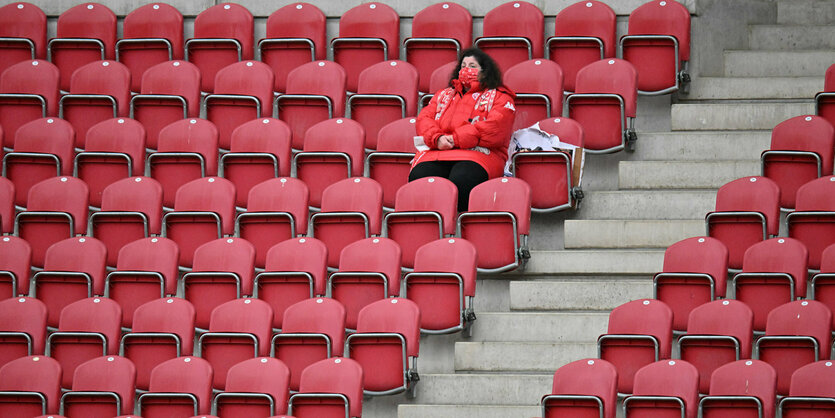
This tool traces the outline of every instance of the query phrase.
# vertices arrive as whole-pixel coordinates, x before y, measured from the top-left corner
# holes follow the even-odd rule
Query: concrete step
[[[673,131],[686,130],[770,130],[778,124],[792,117],[808,114],[815,114],[814,105],[811,98],[808,102],[793,102],[789,103],[771,102],[752,103],[744,102],[699,103],[673,104],[671,111],[671,123]]]
[[[807,77],[696,77],[692,80],[690,93],[683,97],[688,100],[717,100],[740,99],[744,100],[763,99],[804,99],[813,98],[815,94],[823,89],[823,75],[816,75]]]
[[[706,190],[679,191],[665,190],[630,190],[626,191],[589,191],[575,214],[574,219],[595,219],[599,220],[612,219],[653,219],[657,220],[674,219],[703,219],[705,214],[715,208],[715,192]]]
[[[835,2],[828,0],[790,0],[786,1],[777,1],[777,23],[781,24],[800,25],[823,25],[835,23]]]
[[[485,406],[475,405],[432,405],[418,404],[414,405],[406,404],[401,404],[397,410],[397,418],[456,418],[467,417],[490,418],[526,418],[540,416],[541,412],[540,406],[514,406],[492,405]]]
[[[595,341],[600,334],[606,332],[608,321],[608,311],[603,312],[522,312],[500,313],[480,313],[473,326],[473,336],[465,342],[500,342],[504,341],[523,342],[548,342],[552,343],[575,342],[588,342]]]
[[[595,341],[583,343],[535,343],[527,342],[523,343],[515,342],[460,342],[455,344],[455,367],[457,371],[480,372],[534,372],[551,373],[558,368],[572,361],[583,358],[597,357],[597,347]]]
[[[737,50],[724,52],[725,68],[725,75],[731,77],[759,77],[782,76],[814,76],[823,77],[827,68],[835,61],[835,50],[806,50],[784,51],[766,51]]]
[[[417,395],[415,399],[406,403],[413,404],[491,406],[536,406],[543,395],[551,392],[553,371],[549,373],[535,374],[510,373],[494,374],[467,374],[463,373],[449,374],[420,374],[421,379],[417,389]],[[472,417],[477,415],[463,414],[458,417]]]
[[[565,220],[565,246],[566,250],[575,249],[591,249],[595,248],[616,249],[641,248],[659,248],[664,249],[674,243],[686,238],[705,234],[704,220]]]
[[[749,47],[754,50],[789,50],[820,49],[835,49],[835,26],[829,25],[750,25]]]
[[[662,268],[663,250],[566,250],[564,251],[531,251],[532,256],[528,263],[523,275],[552,275],[556,274],[565,275],[575,274],[596,275],[621,274],[653,274]]]
[[[576,277],[564,280],[534,280],[510,281],[510,306],[512,310],[527,311],[552,311],[556,310],[597,311],[609,311],[622,304],[633,300],[651,297],[652,291],[651,274],[645,278],[639,279],[625,278],[621,276],[591,278],[587,279]]]
[[[728,182],[745,176],[760,175],[761,169],[759,159],[761,150],[750,155],[748,161],[648,161],[622,161],[619,166],[619,186],[620,190],[635,189],[716,189]]]
[[[771,133],[767,131],[675,131],[641,134],[639,138],[639,143],[631,157],[634,161],[649,160],[678,161],[740,160],[750,161],[753,156],[758,156],[761,151],[769,147]]]

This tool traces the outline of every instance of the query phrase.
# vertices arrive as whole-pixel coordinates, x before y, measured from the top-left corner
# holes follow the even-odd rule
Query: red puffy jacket
[[[466,94],[449,87],[436,93],[428,105],[420,111],[416,124],[417,134],[422,137],[429,150],[418,153],[413,161],[413,166],[421,162],[432,161],[450,161],[467,160],[475,162],[482,166],[491,178],[502,176],[507,157],[507,152],[515,117],[514,94],[504,86],[494,90],[482,90],[476,81]],[[454,148],[449,150],[437,150],[437,139],[442,135],[453,134]],[[445,95],[448,102],[446,106],[443,105]]]

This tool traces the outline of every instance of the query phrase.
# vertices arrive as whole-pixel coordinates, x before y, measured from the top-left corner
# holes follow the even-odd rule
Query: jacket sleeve
[[[431,149],[437,149],[437,139],[443,134],[438,123],[435,119],[435,115],[437,106],[437,100],[439,95],[436,93],[432,98],[427,106],[422,109],[417,118],[416,125],[416,131],[418,135],[423,137],[424,143]]]
[[[456,148],[467,149],[479,146],[487,148],[496,148],[508,143],[512,133],[512,128],[515,118],[515,108],[512,96],[502,91],[499,91],[490,110],[485,117],[472,124],[465,124],[456,128],[453,134]]]

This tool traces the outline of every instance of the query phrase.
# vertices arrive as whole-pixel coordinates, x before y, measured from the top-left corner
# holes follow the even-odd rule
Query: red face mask
[[[477,81],[480,72],[479,69],[467,67],[462,67],[459,72],[458,79],[464,87],[469,87],[473,81]]]

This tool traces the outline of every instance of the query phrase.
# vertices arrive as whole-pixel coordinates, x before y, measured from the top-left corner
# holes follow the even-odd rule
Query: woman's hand
[[[451,135],[441,135],[437,140],[437,148],[440,150],[448,150],[453,148],[454,144],[453,136]]]

